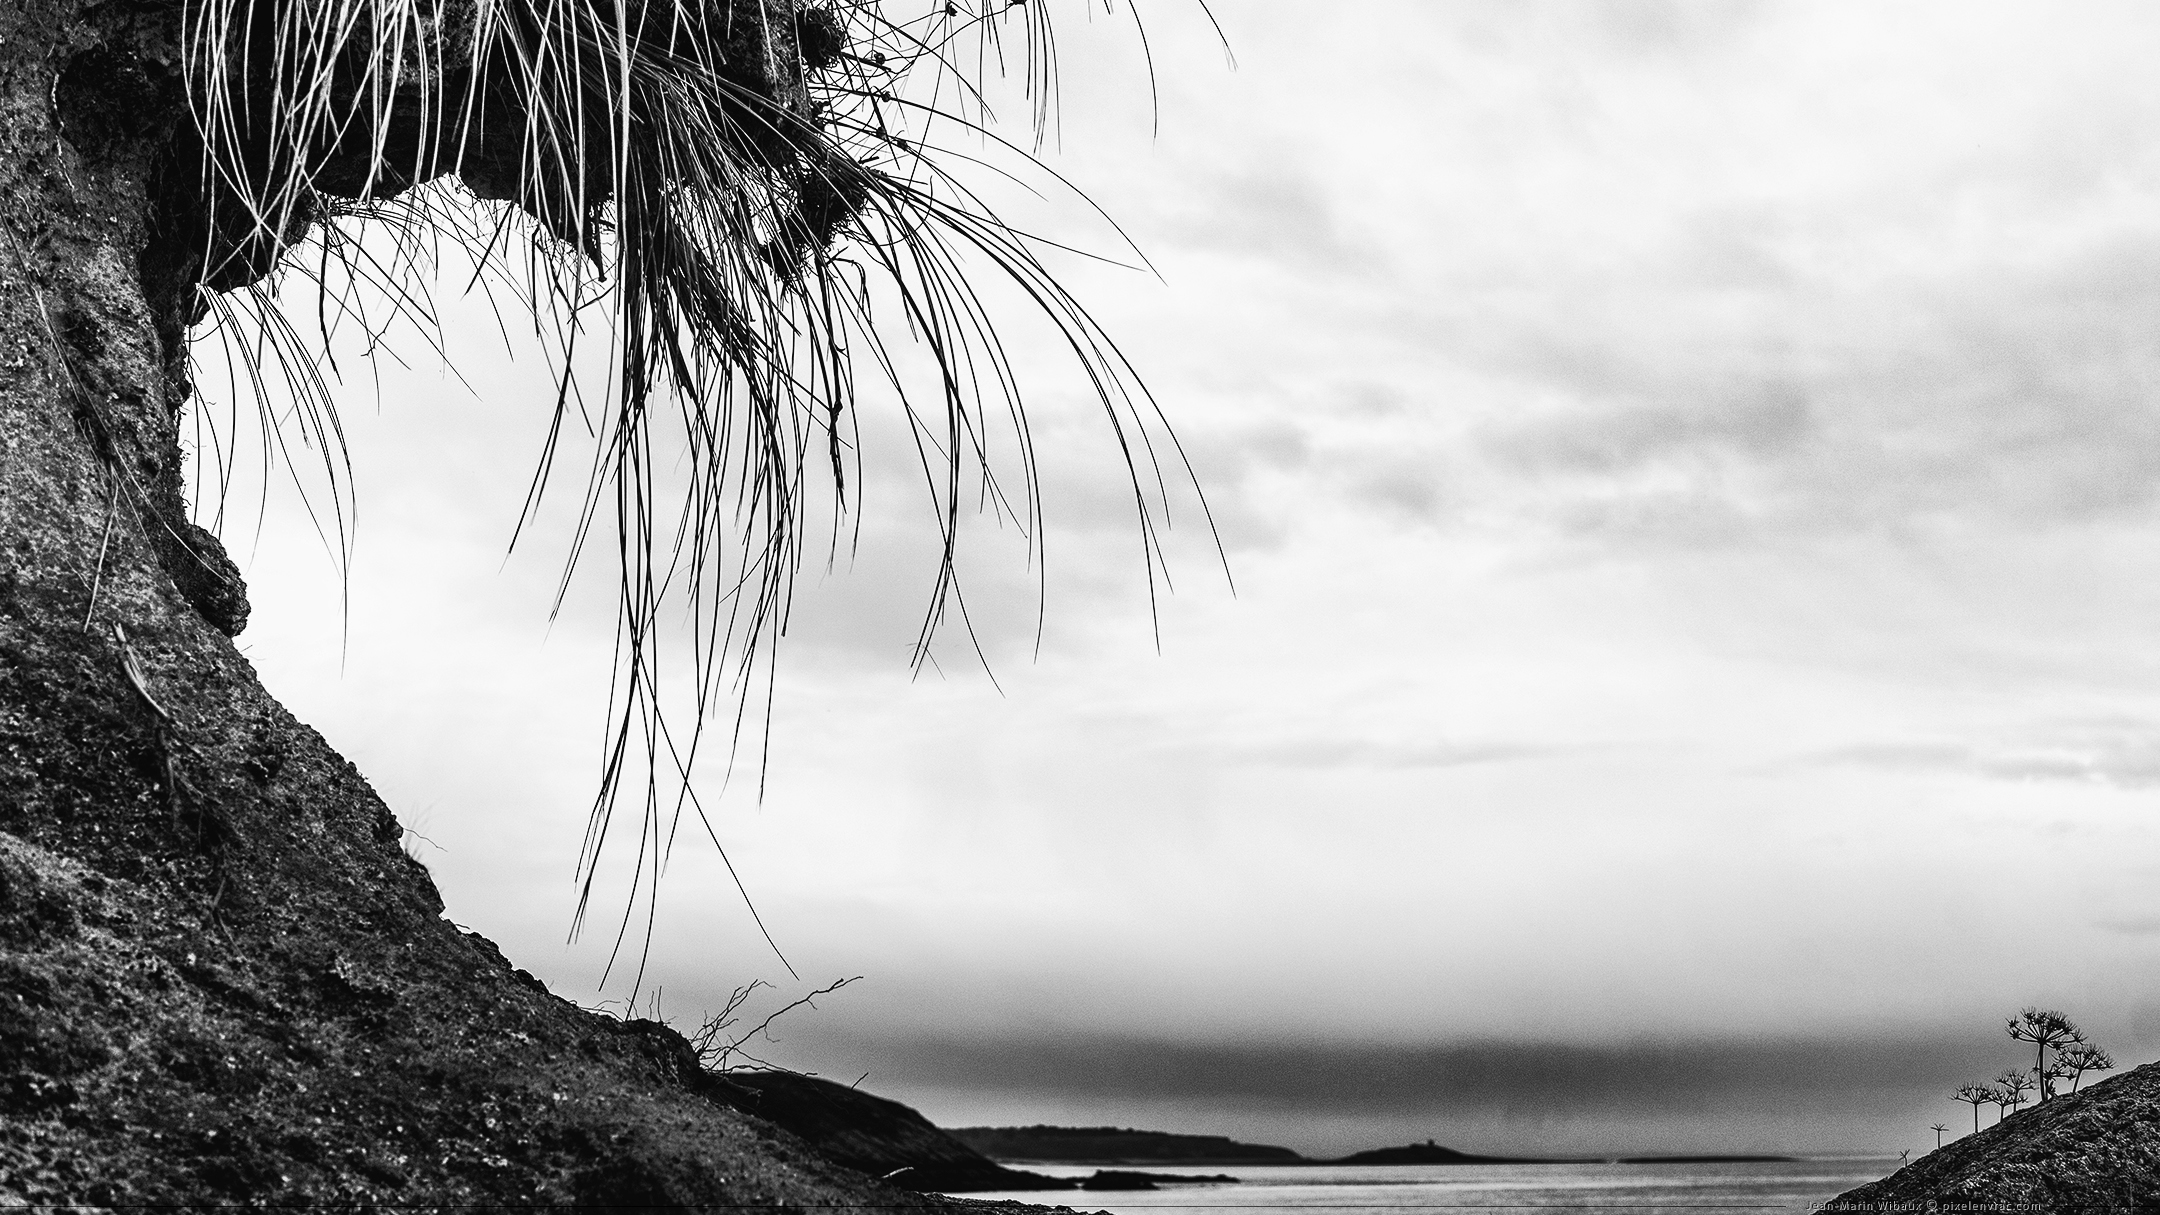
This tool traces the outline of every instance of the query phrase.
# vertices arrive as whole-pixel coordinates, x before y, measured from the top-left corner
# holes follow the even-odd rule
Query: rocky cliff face
[[[447,924],[428,874],[400,852],[398,825],[358,772],[268,696],[228,637],[245,623],[244,589],[213,540],[185,522],[177,421],[186,390],[181,332],[193,296],[158,200],[171,135],[183,117],[175,45],[181,6],[168,0],[13,0],[0,6],[0,1204],[401,1203],[407,1209],[584,1202],[640,1211],[740,1205],[936,1208],[942,1200],[887,1187],[815,1154],[791,1136],[725,1105],[672,1030],[594,1016],[550,995],[487,942]]]
[[[1921,1210],[2005,1210],[2126,1215],[2160,1212],[2160,1064],[2150,1065],[2012,1114],[1995,1125],[1953,1141],[1882,1180],[1842,1195],[1826,1209],[1854,1211]]]

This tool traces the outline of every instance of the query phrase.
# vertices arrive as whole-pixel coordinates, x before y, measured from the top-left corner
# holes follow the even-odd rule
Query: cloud
[[[1431,523],[1440,520],[1453,501],[1441,476],[1444,460],[1399,454],[1368,455],[1358,461],[1335,461],[1335,468],[1353,501],[1377,508],[1385,514],[1411,522]]]
[[[1501,743],[1467,744],[1442,741],[1393,743],[1372,740],[1311,738],[1236,748],[1229,755],[1237,762],[1296,768],[1359,768],[1432,769],[1533,758],[1551,755],[1563,748]]]
[[[1567,531],[1650,541],[1883,531],[1930,523],[2025,530],[2096,521],[2147,519],[2160,499],[2160,417],[2150,386],[2160,382],[2160,334],[2119,321],[2160,310],[2160,236],[2138,235],[2037,273],[1989,272],[1871,287],[1883,297],[1871,303],[1822,285],[1781,299],[1753,333],[1736,334],[1707,348],[1669,334],[1629,334],[1595,322],[1582,333],[1527,325],[1515,338],[1515,375],[1539,404],[1483,425],[1477,445],[1523,513],[1561,523]],[[1697,293],[1679,291],[1668,305],[1678,314],[1710,307]],[[1782,330],[1783,352],[1773,349],[1772,326]],[[1730,526],[1704,528],[1705,516]]]
[[[1158,1129],[1233,1132],[1323,1155],[1435,1135],[1470,1150],[1593,1152],[1720,1150],[1852,1150],[1917,1109],[1933,1111],[1957,1082],[1999,1071],[2007,1056],[1992,1035],[1856,1034],[1849,1037],[1639,1041],[1588,1046],[1525,1039],[1410,1045],[1283,1042],[1197,1043],[1110,1037],[915,1038],[881,1043],[870,1086],[877,1092],[909,1094],[948,1126],[959,1116],[1032,1117],[1034,1111],[1058,1110]],[[1876,1128],[1877,1111],[1889,1112],[1890,1126]]]
[[[1416,1109],[1442,1103],[1503,1115],[1557,1109],[1608,1114],[1724,1108],[1879,1087],[1934,1084],[2000,1063],[1993,1038],[1855,1033],[1851,1038],[1700,1039],[1581,1045],[1528,1039],[1418,1045],[1289,1042],[1199,1043],[1144,1039],[1000,1038],[912,1039],[889,1043],[888,1076],[897,1081],[1121,1096],[1141,1100],[1173,1095],[1189,1099],[1254,1101],[1316,1111]]]
[[[1896,771],[1965,773],[1987,779],[2015,782],[2069,782],[2136,791],[2160,786],[2160,725],[2136,718],[2062,721],[2037,728],[2024,738],[1983,743],[1937,742],[1867,744],[1824,751],[1806,758],[1808,763],[1832,765],[1852,765]]]
[[[1597,473],[1622,472],[1664,459],[1719,451],[1766,459],[1789,453],[1813,434],[1810,404],[1805,391],[1791,382],[1775,381],[1740,387],[1683,409],[1661,404],[1591,411],[1529,427],[1513,428],[1496,433],[1487,446],[1501,459],[1530,471],[1564,470]]]
[[[1264,471],[1298,471],[1310,465],[1313,457],[1312,442],[1307,430],[1286,420],[1271,420],[1255,424],[1210,426],[1189,437],[1180,437],[1183,447],[1210,488],[1242,485],[1249,477]]]
[[[1577,9],[1569,5],[1547,10],[1563,19],[1584,20],[1609,45],[1626,52],[1645,54],[1701,53],[1715,44],[1724,43],[1757,24],[1769,6],[1754,0],[1703,6],[1680,0],[1624,0]]]
[[[1166,193],[1158,204],[1171,211],[1161,224],[1164,236],[1186,247],[1275,262],[1302,274],[1336,278],[1386,272],[1386,262],[1337,208],[1337,196],[1313,173],[1299,166],[1312,164],[1312,158],[1284,154],[1282,148],[1268,148],[1264,159],[1228,166],[1186,190]]]

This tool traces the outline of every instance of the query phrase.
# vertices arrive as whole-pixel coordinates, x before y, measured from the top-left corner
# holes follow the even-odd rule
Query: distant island
[[[1366,1152],[1353,1152],[1339,1161],[1327,1161],[1336,1165],[1731,1165],[1735,1163],[1783,1163],[1800,1157],[1728,1157],[1724,1154],[1700,1154],[1696,1157],[1485,1157],[1440,1146],[1429,1138],[1421,1144],[1409,1144],[1400,1148],[1375,1148]]]
[[[1553,1162],[1545,1160],[1532,1161],[1527,1158],[1482,1155],[1466,1153],[1438,1145],[1431,1139],[1423,1143],[1358,1152],[1332,1162],[1351,1165],[1396,1165],[1542,1163]]]
[[[1240,1143],[1223,1136],[1189,1135],[1111,1127],[1074,1128],[1039,1125],[1023,1127],[974,1127],[950,1129],[946,1132],[992,1160],[1079,1164],[1144,1164],[1217,1165],[1295,1164],[1312,1163],[1288,1148]]]
[[[1165,1174],[1136,1171],[1098,1169],[1095,1174],[1078,1182],[1078,1188],[1090,1191],[1115,1190],[1155,1190],[1165,1186],[1213,1185],[1238,1182],[1238,1178],[1227,1174],[1207,1175]]]
[[[1134,1170],[1099,1169],[1090,1177],[1051,1177],[1001,1166],[952,1134],[932,1125],[911,1107],[827,1080],[791,1072],[738,1070],[713,1079],[711,1096],[799,1136],[833,1161],[904,1189],[929,1192],[1040,1191],[1145,1191],[1170,1186],[1200,1186],[1235,1182],[1229,1175],[1164,1174]]]
[[[1327,1163],[1345,1165],[1448,1165],[1602,1163],[1651,1164],[1784,1162],[1797,1158],[1777,1155],[1711,1155],[1531,1157],[1472,1154],[1439,1145],[1434,1141],[1362,1151],[1336,1159],[1311,1159],[1284,1147],[1240,1143],[1224,1136],[1191,1135],[1113,1127],[1074,1128],[1036,1125],[1023,1127],[977,1127],[950,1129],[946,1133],[994,1161],[1103,1165],[1164,1164],[1201,1165],[1283,1165]]]

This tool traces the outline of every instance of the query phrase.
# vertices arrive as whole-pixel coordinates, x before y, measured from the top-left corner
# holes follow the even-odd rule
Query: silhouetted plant
[[[1938,1150],[1942,1144],[1942,1135],[1949,1129],[1947,1124],[1939,1123],[1931,1124],[1930,1129],[1936,1133],[1936,1142],[1935,1146]]]
[[[2035,1086],[2035,1082],[2030,1074],[2022,1070],[2011,1069],[2003,1072],[1993,1081],[1998,1095],[1992,1099],[2003,1109],[2003,1117],[2009,1112],[2015,1112],[2022,1104],[2026,1093],[2031,1092]]]
[[[2054,1096],[2053,1081],[2062,1074],[2049,1067],[2047,1052],[2085,1041],[2083,1033],[2063,1012],[2028,1007],[2006,1021],[2007,1032],[2012,1039],[2033,1043],[2036,1047],[2036,1060],[2031,1072],[2038,1089],[2038,1101],[2042,1102]]]
[[[2084,1072],[2110,1070],[2116,1065],[2109,1053],[2090,1042],[2083,1031],[2061,1011],[2028,1007],[2005,1021],[2006,1031],[2013,1040],[2032,1043],[2037,1047],[2034,1068],[2005,1070],[1990,1083],[1967,1083],[1957,1087],[1950,1098],[1973,1106],[1975,1133],[1980,1129],[1979,1108],[1985,1104],[1996,1104],[2001,1119],[2022,1106],[2026,1094],[2037,1089],[2039,1102],[2057,1095],[2056,1081],[2069,1080],[2074,1093]]]
[[[1988,1102],[1998,1108],[1998,1123],[2002,1120],[2010,1110],[2013,1097],[2001,1084],[1991,1082],[1985,1086],[1988,1094]]]
[[[815,997],[833,993],[861,979],[859,975],[839,980],[799,998],[767,1015],[753,1028],[739,1034],[730,1033],[742,1017],[744,1008],[756,991],[771,985],[759,980],[735,989],[720,1011],[709,1016],[688,1039],[702,1067],[711,1072],[749,1070],[789,1072],[793,1070],[771,1062],[750,1053],[746,1046],[761,1037],[770,1040],[770,1029],[779,1018],[798,1008],[815,1006]]]
[[[1975,1134],[1980,1129],[1979,1112],[1980,1107],[1993,1101],[1995,1096],[1995,1091],[1991,1086],[1977,1083],[1965,1083],[1953,1092],[1950,1099],[1972,1105]]]
[[[2071,1081],[2071,1092],[2076,1092],[2080,1077],[2087,1071],[2100,1072],[2114,1069],[2117,1065],[2109,1053],[2100,1047],[2084,1040],[2064,1047],[2058,1055],[2058,1064],[2067,1071]]]
[[[2036,1073],[2043,1099],[2058,1095],[2058,1082],[2069,1080],[2072,1071],[2063,1061],[2059,1051],[2056,1056],[2050,1059],[2042,1070]],[[2075,1046],[2076,1042],[2065,1046]]]

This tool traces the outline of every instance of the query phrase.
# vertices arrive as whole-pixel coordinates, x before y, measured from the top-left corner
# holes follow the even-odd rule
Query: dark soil
[[[2160,1064],[2148,1064],[2122,1075],[2013,1113],[1999,1123],[1945,1145],[1883,1179],[1844,1194],[1825,1209],[1851,1211],[1932,1210],[2065,1212],[2074,1215],[2149,1215],[2160,1211]]]

